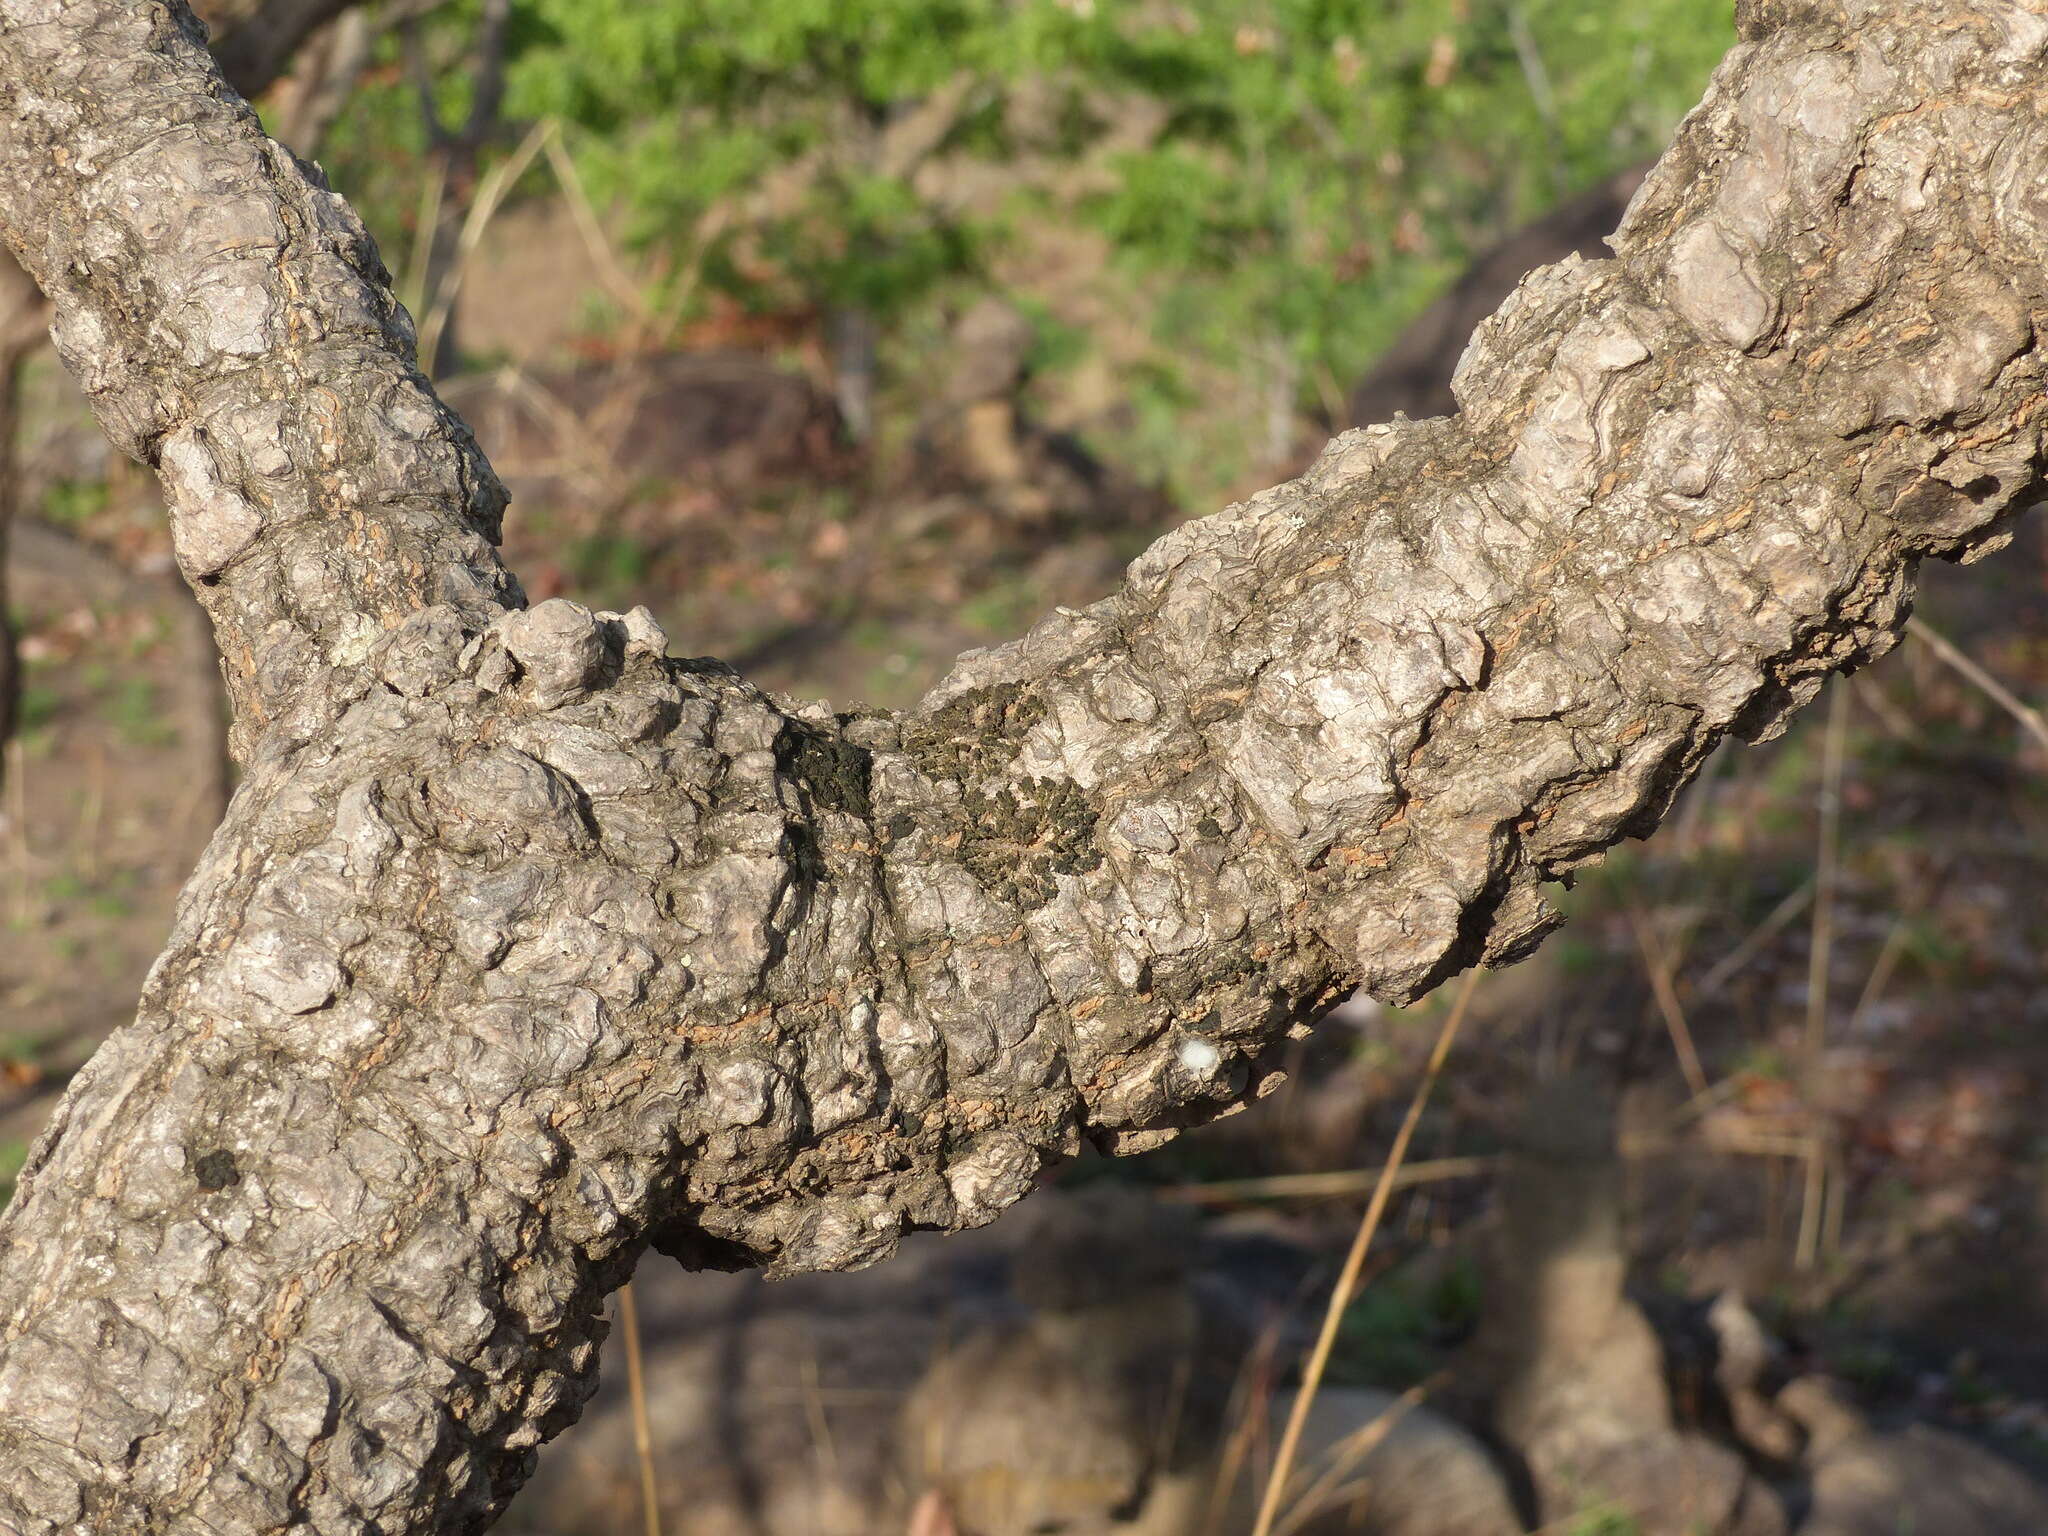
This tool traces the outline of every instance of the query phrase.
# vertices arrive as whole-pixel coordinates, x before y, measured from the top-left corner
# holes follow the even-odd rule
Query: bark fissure
[[[603,1297],[650,1242],[697,1262],[842,1269],[885,1257],[905,1229],[986,1222],[1085,1137],[1131,1151],[1234,1108],[1271,1083],[1276,1046],[1352,985],[1403,1002],[1473,961],[1516,958],[1554,923],[1541,887],[1653,823],[1722,737],[1768,735],[1834,671],[1882,653],[1904,624],[1917,560],[1982,553],[2039,487],[2048,21],[2034,6],[1750,5],[1737,49],[1631,208],[1614,259],[1538,271],[1475,336],[1456,379],[1461,415],[1345,433],[1302,478],[1167,535],[1100,604],[1053,613],[1018,643],[971,654],[913,711],[843,715],[766,695],[717,663],[675,660],[650,617],[522,601],[488,544],[503,497],[469,435],[413,371],[410,330],[354,217],[221,89],[177,9],[104,0],[0,0],[0,225],[57,305],[59,339],[114,437],[164,473],[180,560],[212,614],[234,682],[245,782],[187,891],[136,1018],[77,1078],[0,1228],[0,1519],[27,1533],[480,1530],[587,1392]]]

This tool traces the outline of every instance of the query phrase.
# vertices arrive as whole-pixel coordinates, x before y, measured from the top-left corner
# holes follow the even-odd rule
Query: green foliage
[[[1604,1503],[1582,1511],[1571,1517],[1563,1527],[1564,1536],[1642,1536],[1642,1527],[1636,1519],[1618,1506]]]
[[[1654,152],[1725,48],[1733,27],[1728,0],[1482,0],[1453,4],[1360,0],[1196,0],[1176,6],[1124,11],[1098,35],[1097,73],[1158,97],[1171,115],[1155,143],[1121,157],[1116,185],[1091,199],[1089,210],[1126,259],[1167,289],[1161,311],[1178,346],[1193,342],[1220,353],[1268,344],[1306,373],[1353,380],[1423,298],[1480,245],[1574,189]]]
[[[1413,1385],[1441,1364],[1446,1348],[1469,1333],[1477,1321],[1482,1298],[1478,1267],[1462,1256],[1420,1277],[1399,1272],[1370,1283],[1354,1298],[1344,1314],[1332,1360],[1331,1379],[1397,1390]]]
[[[685,318],[715,299],[786,313],[857,307],[888,324],[965,299],[1018,237],[1049,222],[1098,230],[1114,250],[1113,303],[1152,328],[1159,356],[1126,363],[1118,455],[1141,469],[1201,462],[1202,495],[1244,468],[1261,425],[1310,400],[1330,409],[1405,322],[1480,247],[1576,188],[1654,152],[1730,41],[1732,0],[1172,0],[1158,5],[1075,0],[517,0],[507,62],[507,141],[528,121],[557,119],[583,183],[642,262],[651,308]],[[332,173],[392,249],[407,250],[430,201],[420,112],[391,39],[325,155]],[[442,119],[458,121],[468,105],[478,0],[448,0],[422,21]],[[1230,412],[1199,456],[1187,453],[1186,426],[1218,376],[1252,383],[1271,408]],[[1045,368],[1077,364],[1091,338],[1057,326],[1041,293]],[[915,174],[932,157],[952,168],[942,186]]]
[[[104,479],[82,480],[59,479],[50,484],[43,495],[39,512],[45,521],[66,528],[79,527],[106,509],[109,494],[108,485]]]
[[[25,1141],[11,1140],[0,1142],[0,1208],[10,1202],[18,1179],[28,1157],[29,1147]]]
[[[622,210],[631,243],[654,251],[674,282],[696,282],[752,305],[859,307],[886,318],[976,265],[978,246],[994,224],[927,199],[909,174],[922,154],[971,146],[1000,158],[1011,148],[1000,126],[1005,95],[1017,82],[1056,67],[1077,21],[1047,0],[805,0],[780,6],[729,0],[528,0],[519,10],[506,107],[517,118],[553,117],[568,126],[576,162],[598,203]]]
[[[18,704],[18,730],[25,737],[46,728],[62,714],[64,701],[55,689],[36,684],[29,684],[23,688]]]
[[[579,589],[605,601],[625,601],[635,592],[644,589],[650,565],[649,554],[644,542],[626,536],[609,533],[594,533],[572,541],[568,551],[568,564]]]

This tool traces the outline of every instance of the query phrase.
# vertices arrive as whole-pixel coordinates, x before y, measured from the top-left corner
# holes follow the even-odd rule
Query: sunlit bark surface
[[[504,496],[470,436],[415,372],[410,326],[356,217],[223,86],[183,6],[130,0],[0,0],[0,228],[56,306],[56,340],[114,441],[162,474],[180,564],[213,618],[231,681],[245,782],[190,886],[136,1016],[72,1085],[0,1229],[0,1523],[22,1532],[423,1535],[485,1527],[588,1390],[604,1297],[650,1243],[696,1263],[844,1269],[884,1257],[906,1229],[985,1223],[1085,1137],[1128,1151],[1234,1108],[1269,1084],[1276,1045],[1353,985],[1400,1003],[1467,965],[1524,954],[1552,922],[1541,887],[1655,821],[1722,737],[1768,735],[1825,680],[1894,643],[1919,559],[1986,551],[2038,488],[2048,237],[2048,16],[2002,0],[1745,4],[1742,39],[1629,212],[1614,259],[1538,271],[1472,341],[1456,384],[1462,415],[1346,433],[1303,478],[1173,532],[1133,563],[1118,593],[977,654],[904,715],[844,714],[767,695],[716,662],[676,659],[648,616],[524,602],[492,548]]]

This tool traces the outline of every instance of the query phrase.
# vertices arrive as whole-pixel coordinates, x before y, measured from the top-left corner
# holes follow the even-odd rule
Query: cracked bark
[[[522,600],[491,548],[503,495],[471,439],[414,371],[409,326],[356,219],[220,85],[181,8],[110,0],[0,0],[0,226],[57,307],[57,342],[115,441],[162,473],[180,562],[217,625],[247,777],[189,888],[135,1019],[80,1075],[33,1154],[0,1234],[0,1521],[22,1532],[444,1532],[482,1529],[587,1392],[603,1297],[650,1243],[690,1262],[843,1269],[886,1256],[904,1229],[986,1222],[1085,1136],[1127,1151],[1229,1110],[1269,1085],[1276,1043],[1354,983],[1398,1003],[1466,965],[1522,955],[1552,923],[1540,887],[1655,823],[1687,776],[1724,735],[1767,736],[1826,679],[1895,642],[1919,558],[1984,553],[2040,487],[2048,21],[2038,4],[1745,3],[1742,40],[1631,208],[1615,259],[1537,272],[1476,336],[1457,378],[1463,415],[1344,434],[1304,477],[1161,539],[1113,596],[976,654],[905,715],[843,714],[766,695],[714,661],[670,659],[651,619]]]
[[[0,749],[12,740],[19,712],[21,671],[12,613],[7,602],[7,565],[10,534],[19,510],[18,457],[19,407],[23,370],[45,340],[49,316],[41,295],[12,257],[0,250]],[[228,82],[247,98],[259,95],[273,83],[313,31],[360,0],[269,0],[252,6],[209,6],[216,58]],[[0,783],[4,783],[4,761],[0,761]]]

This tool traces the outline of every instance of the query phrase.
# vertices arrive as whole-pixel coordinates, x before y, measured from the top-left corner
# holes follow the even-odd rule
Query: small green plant
[[[135,908],[134,900],[123,891],[115,889],[102,889],[94,893],[86,904],[94,916],[111,921],[117,921],[133,915]]]
[[[54,905],[60,905],[83,901],[90,893],[90,888],[79,874],[70,870],[61,870],[49,876],[42,884],[42,893],[46,901]]]
[[[1642,1536],[1642,1528],[1636,1518],[1612,1503],[1604,1503],[1579,1512],[1564,1527],[1565,1536]]]
[[[24,688],[19,701],[19,730],[24,737],[49,726],[56,720],[63,710],[63,697],[52,688],[37,684],[30,684]]]
[[[1851,1339],[1830,1351],[1830,1364],[1843,1380],[1866,1396],[1880,1396],[1905,1384],[1912,1375],[1910,1363],[1894,1348],[1881,1338]]]
[[[595,533],[576,540],[570,547],[568,564],[579,586],[594,597],[624,599],[644,588],[650,564],[646,547],[632,538],[606,533]]]
[[[1736,1065],[1738,1075],[1775,1082],[1791,1081],[1792,1072],[1783,1050],[1772,1044],[1754,1043],[1745,1048]]]
[[[1004,637],[1021,632],[1035,612],[1039,599],[1021,583],[1000,583],[962,602],[958,614],[965,624],[985,634]]]
[[[177,730],[164,717],[156,686],[145,677],[123,676],[109,685],[104,695],[107,718],[127,744],[138,747],[162,746],[176,740]]]
[[[1478,1267],[1461,1255],[1422,1279],[1398,1272],[1369,1285],[1352,1300],[1341,1325],[1330,1378],[1391,1389],[1403,1389],[1428,1375],[1441,1361],[1444,1349],[1467,1334],[1477,1321],[1482,1298]]]
[[[29,1147],[25,1141],[0,1141],[0,1208],[10,1202],[18,1179],[27,1159]]]
[[[104,480],[79,480],[62,479],[53,482],[44,493],[40,508],[42,519],[58,526],[76,528],[106,510],[110,489]]]

